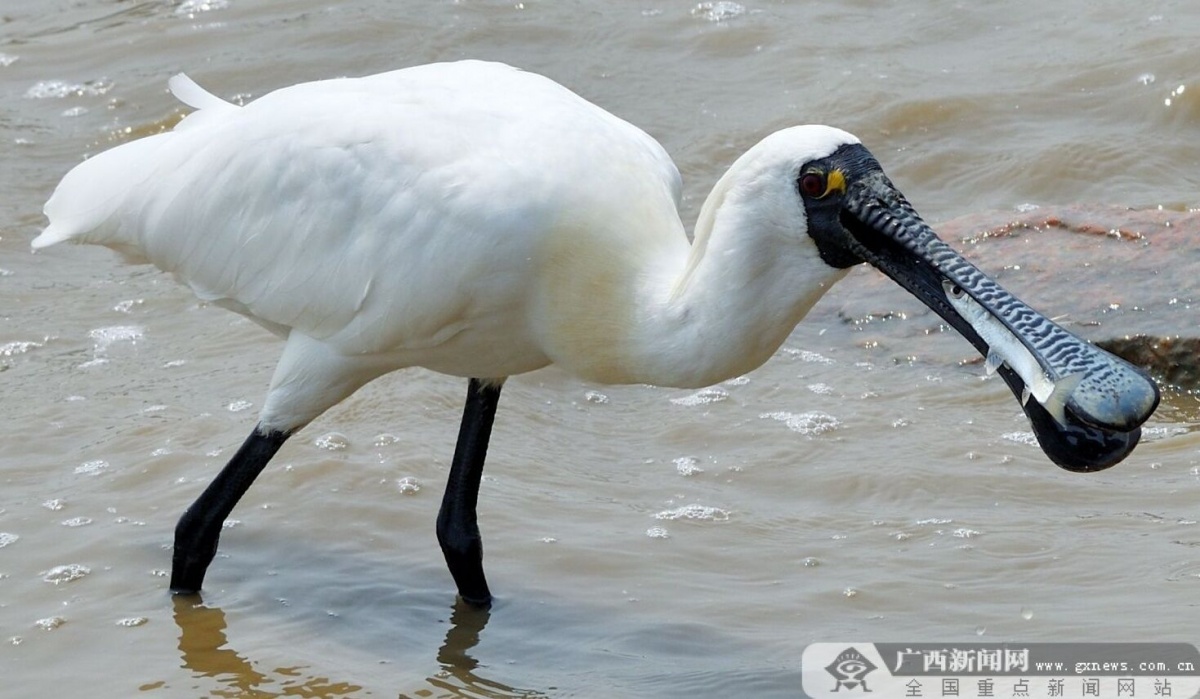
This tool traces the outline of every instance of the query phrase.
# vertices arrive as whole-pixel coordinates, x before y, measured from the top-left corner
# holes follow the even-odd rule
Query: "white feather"
[[[744,155],[721,181],[703,210],[693,249],[679,217],[680,174],[661,146],[645,133],[543,77],[498,64],[469,61],[416,67],[373,76],[306,83],[274,91],[240,108],[219,99],[180,74],[171,80],[171,92],[197,110],[173,131],[126,144],[89,159],[67,174],[45,207],[51,225],[32,243],[36,249],[65,240],[99,244],[138,254],[180,278],[200,297],[246,315],[288,340],[260,421],[268,429],[295,430],[375,376],[414,364],[461,377],[499,378],[555,363],[594,381],[700,386],[744,373],[769,358],[815,301],[845,272],[824,265],[807,235],[792,183],[800,162],[828,155],[855,137],[829,127],[798,127],[773,135]]]

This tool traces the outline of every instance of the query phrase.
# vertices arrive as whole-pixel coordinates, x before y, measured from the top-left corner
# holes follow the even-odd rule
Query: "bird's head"
[[[923,302],[968,340],[986,359],[987,371],[998,371],[1024,408],[1043,451],[1055,464],[1072,471],[1097,471],[1117,464],[1131,452],[1141,436],[1140,425],[1153,413],[1159,401],[1159,389],[1144,372],[1097,347],[1078,338],[1019,300],[940,240],[888,178],[872,154],[851,134],[827,127],[803,126],[773,134],[770,153],[790,152],[785,174],[802,211],[794,209],[825,265],[843,269],[866,261]]]

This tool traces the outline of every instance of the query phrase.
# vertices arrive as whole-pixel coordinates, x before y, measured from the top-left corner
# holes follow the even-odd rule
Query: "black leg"
[[[478,607],[489,607],[492,599],[483,571],[481,538],[477,523],[476,510],[478,495],[486,453],[501,389],[501,385],[489,385],[478,379],[471,379],[447,486],[437,520],[437,536],[449,568],[463,600]]]
[[[172,592],[187,594],[198,592],[208,567],[216,554],[219,536],[225,520],[262,470],[286,440],[290,433],[276,432],[261,432],[257,426],[228,463],[193,504],[184,513],[176,526],[170,588]]]

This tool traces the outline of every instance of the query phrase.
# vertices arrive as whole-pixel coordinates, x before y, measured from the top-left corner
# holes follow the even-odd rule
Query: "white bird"
[[[869,261],[928,304],[985,354],[1019,396],[1040,363],[1039,384],[1062,385],[1053,417],[1035,400],[1024,405],[1047,454],[1065,468],[1094,471],[1128,455],[1158,400],[1157,388],[1141,372],[1070,335],[1008,294],[935,237],[853,135],[827,126],[797,126],[769,135],[735,162],[705,201],[690,242],[678,213],[681,177],[664,149],[645,133],[544,77],[494,63],[468,61],[420,66],[372,76],[311,82],[278,90],[240,107],[217,98],[181,74],[169,81],[175,96],[196,109],[172,131],[130,142],[86,160],[66,175],[44,208],[50,224],[32,243],[35,249],[63,241],[102,244],[171,272],[200,298],[249,317],[286,341],[257,424],[239,451],[183,516],[176,527],[171,589],[182,594],[198,591],[217,547],[222,522],[287,437],[376,377],[413,365],[470,379],[461,429],[438,522],[439,540],[461,597],[476,606],[490,603],[474,509],[490,432],[503,380],[553,363],[590,382],[700,388],[748,372],[769,359],[809,309],[853,264]],[[965,294],[974,300],[966,320],[949,301]],[[1003,361],[1026,366],[1021,376]]]

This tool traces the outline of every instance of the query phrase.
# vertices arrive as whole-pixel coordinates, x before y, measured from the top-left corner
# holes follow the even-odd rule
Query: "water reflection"
[[[322,699],[356,696],[365,689],[354,683],[304,675],[301,667],[283,667],[265,671],[255,667],[255,663],[228,646],[226,615],[221,608],[205,605],[200,596],[174,596],[174,619],[180,630],[179,645],[183,666],[199,677],[210,677],[224,687],[213,695],[250,698],[287,697],[307,697]],[[401,693],[399,698],[422,697],[510,699],[544,697],[541,692],[515,688],[477,675],[480,664],[469,652],[479,643],[480,636],[490,616],[489,611],[476,609],[459,601],[453,608],[446,636],[436,655],[439,671],[427,678],[428,686],[410,695]]]
[[[468,652],[479,643],[481,633],[490,618],[490,612],[472,607],[458,599],[453,609],[445,639],[438,651],[436,658],[442,670],[436,675],[427,679],[430,685],[447,693],[437,696],[452,697],[485,697],[491,699],[545,697],[542,693],[532,690],[517,689],[479,676],[475,672],[479,665],[478,661]],[[400,694],[401,699],[409,699],[408,695]],[[422,693],[415,696],[426,696]]]

